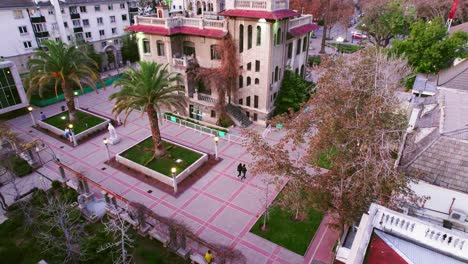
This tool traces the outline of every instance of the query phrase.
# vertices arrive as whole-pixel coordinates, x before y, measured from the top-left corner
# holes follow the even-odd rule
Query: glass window
[[[15,19],[19,19],[24,18],[22,10],[13,10],[13,14]]]
[[[247,96],[246,99],[246,106],[249,106],[250,107],[251,102],[250,98],[251,100],[250,96]]]
[[[279,69],[277,65],[275,68],[274,80],[275,82],[278,81]]]
[[[252,47],[252,27],[250,24],[248,27],[248,49],[251,49]]]
[[[122,21],[126,21],[127,20],[127,16],[128,15],[124,14],[122,16]]]
[[[114,44],[115,45],[119,45],[119,39],[115,39],[113,40]]]
[[[276,39],[277,37],[276,42],[277,45],[281,44],[282,40],[282,35],[281,28],[279,28],[277,32]]]
[[[91,32],[87,32],[86,31],[85,36],[87,39],[92,38],[92,36]]]
[[[239,79],[239,88],[243,88],[243,77],[241,74],[238,79]]]
[[[255,84],[259,84],[259,79],[257,77],[255,80]]]
[[[255,72],[259,72],[260,70],[260,62],[261,61],[257,60],[255,62]]]
[[[69,13],[72,14],[77,14],[78,13],[77,8],[76,6],[73,6],[69,7]]]
[[[261,45],[261,27],[259,26],[257,26],[256,39],[256,45],[259,46]]]
[[[246,86],[252,85],[251,84],[251,77],[247,77],[247,79]]]
[[[23,42],[24,48],[26,48],[27,49],[32,47],[31,41],[25,41]]]
[[[165,56],[165,46],[163,42],[162,41],[158,41],[157,44],[157,55],[160,56]]]
[[[247,63],[247,70],[250,71],[251,69],[252,64],[250,63],[251,62]]]
[[[97,23],[98,25],[102,25],[103,23],[103,18],[102,17],[98,17],[97,19]]]
[[[26,26],[20,26],[19,28],[18,26],[20,34],[27,34],[28,33],[27,28]]]
[[[112,28],[111,31],[112,29],[112,34],[117,34],[117,28]]]
[[[259,100],[259,98],[256,94],[254,97],[254,108],[258,108]]]
[[[81,25],[81,24],[80,20],[72,20],[73,26],[76,27],[80,27]]]
[[[216,112],[213,110],[211,110],[211,115],[210,113],[211,118],[215,118],[216,116]]]
[[[64,22],[64,27],[67,28],[68,28],[68,23],[66,22]]]
[[[244,38],[244,26],[242,25],[240,25],[239,32],[239,52],[241,53],[243,52]]]
[[[48,14],[51,15],[55,14],[54,13],[54,9],[50,8],[48,10]]]
[[[120,7],[121,9],[125,9],[125,3],[120,3]]]
[[[116,21],[115,16],[110,16],[110,19],[111,23],[117,22]]]
[[[100,5],[95,5],[94,8],[95,11],[98,12],[102,9],[101,8]]]
[[[151,52],[150,45],[150,43],[148,39],[143,39],[143,52],[148,54],[149,53]]]
[[[113,4],[108,4],[108,10],[113,10]]]
[[[296,55],[297,55],[301,53],[301,39],[297,39],[297,44]]]
[[[288,49],[287,58],[290,59],[292,58],[292,54],[293,44],[291,43],[288,44]]]
[[[307,36],[305,36],[303,40],[303,50],[301,51],[305,52],[307,49]]]
[[[21,103],[21,100],[15,83],[10,69],[8,68],[2,68],[4,69],[0,69],[0,109],[12,106]]]
[[[89,20],[87,19],[83,19],[82,23],[83,21],[83,26],[88,27],[89,25]]]
[[[211,60],[220,60],[221,58],[221,56],[219,52],[219,48],[218,45],[211,45],[210,48]]]
[[[243,99],[242,98],[238,100],[239,104],[242,105],[243,105]]]
[[[105,35],[105,31],[103,30],[99,30],[99,32],[100,36],[104,36]]]
[[[32,24],[34,32],[45,32],[47,31],[46,24],[44,23],[34,23],[36,24]]]
[[[86,7],[87,6],[80,6],[80,12],[82,13],[86,13],[87,12]]]
[[[253,121],[257,121],[258,119],[258,115],[259,114],[255,113],[253,115]]]
[[[102,48],[106,47],[107,43],[108,42],[104,41],[102,43],[101,41],[101,46]]]

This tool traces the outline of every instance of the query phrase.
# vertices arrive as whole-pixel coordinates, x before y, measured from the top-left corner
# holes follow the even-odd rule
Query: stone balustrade
[[[136,16],[135,19],[136,24],[143,25],[148,25],[166,27],[164,28],[170,29],[178,27],[191,27],[203,29],[207,28],[208,29],[216,29],[220,30],[227,31],[227,20],[215,20],[203,18],[192,18],[178,17],[160,18],[152,16]]]
[[[303,15],[297,18],[292,19],[288,21],[289,29],[291,29],[299,27],[304,25],[311,24],[312,22],[312,15]]]

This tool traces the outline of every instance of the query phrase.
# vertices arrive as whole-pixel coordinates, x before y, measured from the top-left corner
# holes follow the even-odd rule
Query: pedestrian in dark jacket
[[[240,177],[242,172],[242,165],[240,162],[237,167],[238,174],[237,177]]]
[[[244,163],[242,166],[242,170],[243,176],[242,174],[241,180],[246,179],[246,173],[247,171],[246,166]]]

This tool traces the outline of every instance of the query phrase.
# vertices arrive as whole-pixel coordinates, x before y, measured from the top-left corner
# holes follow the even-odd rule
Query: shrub
[[[286,70],[284,76],[278,96],[275,101],[275,105],[274,116],[279,115],[287,112],[291,109],[298,111],[302,103],[306,102],[310,96],[311,90],[314,86],[314,83],[306,81],[300,76],[289,70]]]
[[[222,127],[225,127],[226,128],[231,126],[235,124],[234,123],[227,115],[221,115],[218,121],[218,125]]]
[[[321,57],[318,55],[314,56],[310,56],[308,59],[308,62],[310,66],[316,65],[320,65],[321,61]]]
[[[21,177],[22,177],[31,173],[33,169],[32,168],[28,163],[28,162],[21,158],[17,156],[12,156],[14,157],[9,158],[8,163],[6,163],[10,165],[11,172],[12,171],[16,176]]]

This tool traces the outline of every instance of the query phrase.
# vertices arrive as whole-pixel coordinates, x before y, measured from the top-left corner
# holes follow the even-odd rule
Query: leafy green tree
[[[372,2],[364,6],[364,16],[359,24],[358,23],[357,29],[362,30],[369,37],[369,41],[377,46],[386,47],[394,37],[401,35],[407,35],[409,32],[410,26],[415,16],[414,10],[407,5],[404,0],[395,0],[391,2],[382,1]]]
[[[41,97],[43,92],[52,83],[56,93],[58,96],[58,88],[62,89],[69,112],[69,119],[73,122],[77,121],[76,111],[74,101],[73,87],[77,86],[81,88],[88,86],[92,87],[97,90],[97,82],[103,84],[99,74],[98,75],[96,62],[80,49],[73,45],[67,45],[62,42],[48,41],[44,41],[41,43],[46,49],[36,49],[36,52],[28,63],[28,68],[29,72],[26,78],[25,84],[27,87],[28,96],[31,96],[34,91],[38,91]]]
[[[132,34],[126,34],[122,39],[122,51],[121,49],[123,61],[124,63],[128,61],[133,62],[139,61],[139,56],[137,39],[134,33]]]
[[[85,44],[85,50],[86,54],[95,62],[90,66],[94,66],[98,67],[96,68],[100,73],[102,70],[102,56],[95,51],[93,45],[89,44]]]
[[[430,21],[419,21],[413,24],[411,28],[411,32],[409,38],[405,40],[395,40],[391,51],[398,56],[403,56],[407,58],[409,63],[416,72],[429,73],[435,73],[442,69],[449,67],[453,62],[455,58],[466,58],[468,54],[468,33],[459,31],[449,36],[446,25],[441,17]]]
[[[123,78],[118,80],[114,83],[114,87],[121,86],[120,91],[110,95],[109,99],[116,99],[113,113],[117,116],[123,112],[125,113],[124,123],[130,114],[136,109],[141,109],[147,113],[152,133],[152,138],[154,146],[155,157],[158,157],[166,153],[162,143],[158,121],[158,115],[162,116],[161,107],[174,108],[184,113],[185,105],[185,97],[179,93],[184,92],[184,88],[177,84],[180,80],[179,76],[174,73],[169,73],[166,65],[158,64],[154,62],[142,62],[139,62],[140,71],[131,67],[123,73]]]
[[[314,85],[314,84],[305,80],[299,75],[289,70],[286,70],[284,76],[280,90],[275,102],[275,108],[274,115],[286,113],[291,109],[295,111],[299,110],[302,103],[306,102],[310,96],[311,89]]]

